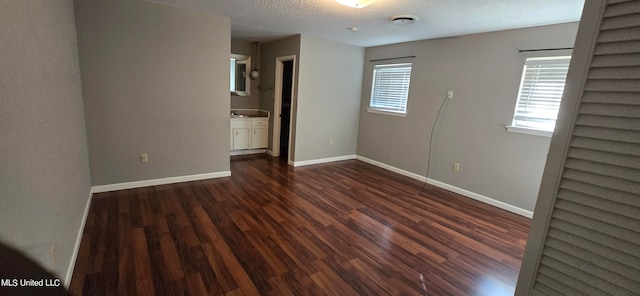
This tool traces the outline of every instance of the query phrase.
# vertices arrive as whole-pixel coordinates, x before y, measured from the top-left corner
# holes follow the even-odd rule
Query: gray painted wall
[[[300,52],[300,35],[296,35],[276,41],[260,44],[260,61],[261,81],[259,87],[260,96],[259,105],[260,109],[271,112],[272,115],[269,120],[269,150],[273,147],[272,139],[273,131],[273,117],[279,115],[274,113],[275,79],[275,74],[276,58],[281,56],[296,55],[296,60],[294,78],[294,95],[292,99],[295,109],[295,102],[297,101],[299,64]],[[295,135],[295,117],[292,117],[293,125],[291,136]],[[294,146],[292,150],[291,156],[294,156]]]
[[[257,77],[259,78],[251,79],[250,85],[251,84],[250,92],[250,96],[242,96],[230,95],[231,100],[230,103],[231,109],[259,109],[259,91],[257,87],[260,83],[261,77]],[[254,55],[254,44],[253,42],[236,39],[231,39],[231,53],[249,56],[251,57],[251,67],[250,71],[256,66],[260,67],[256,63],[256,59]]]
[[[349,45],[323,39],[306,34],[301,36],[298,96],[296,125],[295,162],[349,155],[355,155],[358,132],[359,111],[361,99],[361,92],[362,72],[364,60],[364,48]],[[328,142],[333,138],[333,146]]]
[[[370,48],[366,50],[357,154],[419,175],[426,176],[429,135],[439,107],[448,90],[454,90],[454,98],[447,103],[434,138],[430,178],[498,200],[533,212],[550,141],[550,138],[506,132],[505,125],[510,124],[516,100],[522,68],[525,58],[518,50],[548,48],[573,47],[578,23],[565,24],[471,35],[453,38],[421,41]],[[389,58],[415,55],[409,95],[408,114],[407,118],[369,113],[365,110],[369,103],[373,64],[370,59]],[[462,163],[459,174],[452,171],[453,162]]]
[[[62,280],[68,268],[90,191],[90,179],[81,87],[72,1],[8,0],[0,2],[0,83],[0,184],[0,240],[17,247],[36,259],[42,266],[52,269]],[[54,244],[57,250],[57,263],[53,267],[49,255],[49,247]]]
[[[75,5],[83,91],[85,106],[92,179],[92,185],[98,185],[224,171],[229,171],[229,114],[230,110],[229,87],[230,22],[228,18],[200,14],[170,7],[139,1],[107,0],[78,0]],[[142,153],[149,153],[149,163],[141,164],[138,157]]]

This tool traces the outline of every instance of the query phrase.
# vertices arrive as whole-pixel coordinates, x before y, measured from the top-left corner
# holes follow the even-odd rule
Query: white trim
[[[236,54],[231,54],[230,59],[232,58],[236,60],[236,64],[245,64],[245,82],[246,90],[244,91],[230,90],[230,94],[232,95],[241,96],[249,96],[251,87],[250,86],[250,82],[252,79],[250,75],[247,75],[250,73],[251,65],[251,56],[248,56]],[[235,87],[235,82],[234,84],[234,89]],[[235,74],[235,70],[233,73]]]
[[[370,107],[365,110],[369,113],[381,114],[394,116],[401,117],[407,117],[407,113],[394,112],[377,109]]]
[[[282,90],[283,62],[278,58],[276,58],[275,68],[274,85],[274,114],[272,126],[272,151],[274,152],[274,156],[279,156],[280,152],[280,145],[279,143],[281,123]]]
[[[86,204],[80,227],[77,236],[75,244],[64,281],[64,286],[68,289],[73,274],[82,238],[92,199],[92,194],[97,193],[106,192],[110,191],[142,187],[168,184],[217,178],[231,176],[231,171],[223,171],[221,172],[211,173],[191,175],[167,178],[156,179],[139,181],[113,184],[94,186],[90,187],[89,197]]]
[[[533,212],[491,198],[442,182],[432,179],[428,179],[423,176],[397,168],[368,158],[357,155],[356,159],[388,170],[417,180],[422,182],[426,182],[431,185],[444,189],[487,204],[500,208],[519,215],[529,218],[533,218]]]
[[[92,189],[93,193],[98,193],[111,191],[128,189],[160,185],[170,184],[184,182],[194,181],[217,178],[226,177],[232,176],[230,171],[224,171],[220,172],[190,175],[174,177],[164,178],[145,180],[130,182],[112,184],[93,186]]]
[[[508,132],[526,134],[538,136],[549,137],[549,138],[553,136],[553,131],[549,131],[533,129],[529,128],[520,127],[509,125],[507,125],[506,128]]]
[[[293,162],[291,157],[292,137],[293,128],[292,128],[294,117],[294,105],[295,103],[294,98],[296,83],[296,55],[289,55],[287,56],[282,56],[276,57],[275,81],[274,86],[274,112],[272,128],[272,156],[279,156],[281,152],[280,149],[280,144],[281,114],[280,114],[282,107],[282,88],[283,76],[284,62],[289,61],[293,61],[292,75],[291,98],[289,132],[288,154],[287,155],[289,162]]]
[[[414,179],[423,182],[427,181],[425,177],[411,172],[394,167],[365,157],[358,155],[357,154],[356,159],[388,170]]]
[[[272,150],[267,149],[266,151],[266,155],[267,154],[270,156],[275,157]]]
[[[324,163],[333,162],[339,161],[356,159],[356,155],[344,155],[346,156],[341,156],[328,158],[309,160],[305,161],[293,162],[293,166],[296,167],[311,165]]]
[[[267,150],[265,149],[252,149],[248,150],[242,150],[230,151],[230,156],[244,155],[255,154],[259,154],[267,152]]]
[[[453,192],[467,197],[508,211],[531,219],[533,216],[533,212],[528,210],[523,209],[485,196],[448,184],[435,180],[428,178],[427,183]]]
[[[81,242],[84,231],[85,226],[92,199],[92,196],[94,192],[93,187],[90,187],[89,197],[87,201],[79,230],[77,236],[73,252],[72,251],[71,257],[67,271],[64,281],[64,286],[68,289],[71,281]]]

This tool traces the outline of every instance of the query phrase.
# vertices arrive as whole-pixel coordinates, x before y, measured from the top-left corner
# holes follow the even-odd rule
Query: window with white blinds
[[[379,111],[384,112],[388,112],[400,114],[407,114],[407,109],[408,93],[412,67],[412,63],[404,63],[400,64],[396,64],[376,65],[374,68],[370,103],[368,111],[373,112]]]
[[[551,132],[554,130],[555,124],[563,93],[571,56],[556,56],[552,57],[543,57],[527,58],[524,67],[515,110],[511,127],[537,130]]]

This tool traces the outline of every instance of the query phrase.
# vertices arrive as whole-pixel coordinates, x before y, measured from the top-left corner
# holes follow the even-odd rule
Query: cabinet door
[[[233,150],[237,150],[248,149],[250,148],[250,128],[234,128],[232,129],[233,141]]]
[[[255,127],[251,129],[251,148],[254,149],[263,148],[267,148],[267,128],[265,127],[259,127],[255,128]]]

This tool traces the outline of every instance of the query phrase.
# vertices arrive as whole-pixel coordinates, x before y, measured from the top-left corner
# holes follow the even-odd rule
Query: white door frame
[[[274,157],[280,156],[280,141],[281,119],[280,114],[282,106],[282,99],[283,63],[286,61],[293,61],[291,96],[290,121],[289,132],[288,158],[288,162],[292,163],[291,145],[293,136],[291,136],[294,117],[294,103],[295,105],[294,95],[295,91],[296,55],[280,56],[276,58],[275,79],[273,123],[273,130],[272,153]]]

